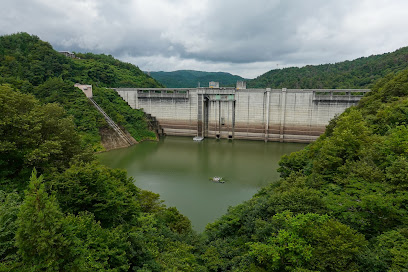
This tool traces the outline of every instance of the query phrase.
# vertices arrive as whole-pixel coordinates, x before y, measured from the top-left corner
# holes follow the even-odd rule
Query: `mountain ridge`
[[[177,70],[172,72],[156,71],[152,71],[147,73],[153,78],[167,87],[172,88],[188,88],[197,87],[199,83],[201,87],[202,86],[208,86],[209,81],[215,81],[220,83],[220,86],[235,86],[236,81],[245,81],[248,80],[238,75],[234,75],[230,73],[226,72],[211,72],[192,70]]]
[[[331,64],[308,65],[301,67],[291,67],[271,70],[247,82],[247,88],[296,88],[300,89],[317,88],[341,89],[344,88],[370,88],[376,81],[390,73],[400,71],[408,67],[408,47],[402,47],[392,52],[362,57],[352,60],[348,60]]]

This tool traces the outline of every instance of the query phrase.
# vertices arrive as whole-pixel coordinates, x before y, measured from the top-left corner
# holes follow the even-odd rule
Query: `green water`
[[[154,192],[159,193],[167,206],[174,206],[183,214],[189,217],[195,230],[200,231],[204,230],[205,226],[227,212],[228,207],[239,204],[249,199],[262,187],[278,179],[279,175],[276,171],[281,156],[303,148],[305,144],[265,142],[260,141],[226,140],[205,139],[201,142],[194,142],[190,137],[167,137],[157,142],[144,142],[129,148],[115,150],[97,155],[101,162],[111,167],[127,169],[129,175],[135,177],[135,184],[140,188]],[[208,179],[214,176],[221,176],[227,180],[225,184],[215,183]]]

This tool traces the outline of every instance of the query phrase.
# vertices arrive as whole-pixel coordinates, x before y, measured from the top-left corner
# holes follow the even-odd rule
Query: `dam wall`
[[[368,90],[351,89],[246,89],[241,84],[235,88],[221,88],[217,86],[205,88],[115,88],[118,94],[134,109],[142,109],[156,118],[166,135],[175,135],[182,136],[239,139],[246,139],[270,141],[291,142],[311,142],[324,132],[326,126],[332,118],[358,102]]]

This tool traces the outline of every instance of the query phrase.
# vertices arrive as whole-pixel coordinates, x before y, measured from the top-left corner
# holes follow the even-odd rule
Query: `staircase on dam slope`
[[[106,113],[93,99],[94,98],[89,97],[89,99],[93,104],[98,111],[102,114],[109,125],[119,136],[122,140],[130,146],[136,143],[135,140],[130,137],[123,132],[119,127]]]
[[[154,131],[159,137],[165,135],[163,129],[157,120],[156,117],[152,116],[152,115],[145,112],[144,113],[145,115],[150,129]]]

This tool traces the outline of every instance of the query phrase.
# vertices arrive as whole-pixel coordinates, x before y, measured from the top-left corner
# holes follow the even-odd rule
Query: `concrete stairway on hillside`
[[[94,98],[89,97],[89,99],[93,104],[98,111],[102,114],[109,125],[119,136],[128,146],[130,146],[137,143],[135,140],[127,135],[122,130],[106,113],[93,99]]]
[[[155,117],[150,114],[148,114],[144,112],[146,117],[146,119],[148,123],[149,128],[155,132],[158,137],[163,136],[164,136],[164,131],[163,129]]]

